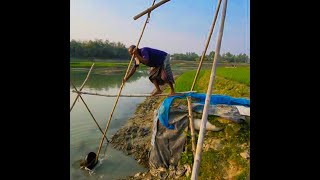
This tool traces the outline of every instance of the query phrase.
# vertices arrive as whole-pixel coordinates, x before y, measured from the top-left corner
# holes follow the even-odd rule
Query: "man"
[[[149,73],[149,80],[154,84],[156,89],[153,91],[151,95],[153,96],[157,94],[161,94],[162,92],[159,86],[159,85],[163,85],[166,83],[168,83],[171,89],[170,95],[174,95],[175,94],[174,87],[173,88],[174,80],[169,61],[170,59],[170,54],[167,53],[163,51],[147,47],[142,48],[138,49],[135,45],[131,45],[128,49],[128,51],[131,56],[134,55],[135,61],[134,65],[130,72],[129,73],[123,80],[123,82],[127,81],[135,72],[136,70],[139,66],[140,62],[145,65],[149,67],[151,67],[151,69]]]

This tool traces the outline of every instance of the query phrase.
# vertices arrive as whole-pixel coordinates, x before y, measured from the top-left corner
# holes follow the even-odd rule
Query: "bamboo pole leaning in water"
[[[194,157],[193,170],[192,168],[191,180],[197,180],[198,178],[198,171],[200,166],[202,151],[203,144],[206,128],[207,119],[208,115],[208,108],[209,108],[212,91],[215,77],[217,60],[220,53],[220,50],[223,33],[227,4],[227,0],[224,0],[223,10],[221,16],[221,22],[218,36],[216,49],[212,67],[209,83],[206,95],[205,103],[203,111],[201,123],[200,128],[199,136],[197,144],[196,152],[196,156]]]
[[[79,89],[80,93],[83,88],[85,84],[88,79],[93,67],[95,63],[93,62],[89,71],[83,83]],[[70,109],[70,113],[71,112],[76,102],[79,97],[79,94],[78,94],[73,103]]]
[[[125,82],[122,81],[122,83],[119,90],[118,95],[117,94],[116,100],[109,117],[104,133],[101,139],[101,141],[98,150],[96,154],[96,161],[98,161],[99,156],[104,139],[105,136],[110,124],[111,120],[112,117],[118,101],[121,93],[122,91],[123,85],[124,87]],[[138,41],[136,45],[136,48],[138,48],[143,34],[147,23],[148,23],[150,17],[150,13],[152,12],[149,12],[147,17],[146,19],[143,27]],[[124,77],[124,79],[127,75],[131,66],[132,62],[134,58],[134,55],[132,55],[129,63],[125,74]],[[154,0],[152,6],[154,5],[155,1],[156,0]]]
[[[77,90],[77,89],[73,83],[71,81],[71,84],[74,88],[76,92],[76,94],[77,92],[80,98],[84,104],[86,108],[90,114],[96,124],[103,135],[103,132],[101,128],[94,117],[87,105],[81,95],[81,92]],[[107,139],[106,135],[105,138],[106,138],[108,143],[111,142]]]
[[[220,7],[221,3],[222,0],[219,0],[217,8],[215,13],[213,22],[207,40],[204,51],[203,51],[195,77],[190,91],[192,91],[193,90],[199,73],[202,66],[203,61],[212,35],[215,25]],[[191,103],[192,105],[191,98],[189,97],[187,97],[188,107],[189,124],[190,128],[192,145],[192,150],[194,157],[195,155],[196,150],[195,135],[193,120],[193,117]]]
[[[113,94],[101,94],[97,93],[83,92],[79,92],[78,90],[78,92],[74,90],[72,90],[72,92],[77,93],[89,95],[103,96],[106,97],[117,97],[117,95]],[[153,95],[149,94],[122,94],[119,96],[124,97],[150,97]],[[176,95],[189,93],[193,92],[193,93],[198,91],[186,91],[184,92],[176,92]],[[170,94],[166,93],[168,94],[157,94],[153,96],[170,96]]]

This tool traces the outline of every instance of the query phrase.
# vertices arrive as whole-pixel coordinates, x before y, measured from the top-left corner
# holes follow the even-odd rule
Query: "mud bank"
[[[144,102],[140,104],[132,117],[128,120],[126,124],[119,129],[111,138],[111,143],[114,149],[123,151],[125,154],[130,155],[136,159],[138,163],[142,165],[148,169],[148,154],[151,146],[150,142],[151,142],[153,115],[154,110],[158,108],[163,99],[162,97],[147,97]]]

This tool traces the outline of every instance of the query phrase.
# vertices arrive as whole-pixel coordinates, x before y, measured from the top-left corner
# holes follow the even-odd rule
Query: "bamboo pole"
[[[217,8],[215,13],[213,22],[211,28],[210,33],[209,31],[209,36],[208,36],[204,51],[203,52],[201,56],[200,62],[194,79],[191,89],[191,91],[193,90],[199,73],[202,66],[203,62],[208,46],[210,42],[211,37],[213,33],[216,22],[220,7],[221,3],[222,0],[219,0]]]
[[[187,97],[188,109],[189,124],[190,128],[191,135],[191,139],[192,151],[194,157],[196,149],[195,142],[195,133],[194,129],[193,116],[192,112],[191,99],[190,97]]]
[[[199,73],[202,66],[203,61],[209,44],[210,42],[211,37],[214,29],[217,18],[221,3],[222,0],[219,0],[217,8],[215,13],[214,18],[209,35],[207,39],[207,40],[204,51],[203,52],[201,58],[196,74],[190,91],[192,91],[193,90]],[[192,149],[193,155],[195,155],[196,147],[195,138],[195,134],[193,121],[193,117],[191,103],[191,98],[189,97],[187,97],[188,106],[189,116],[189,124],[191,133]]]
[[[136,20],[147,13],[149,13],[156,8],[160,6],[169,1],[171,0],[163,0],[161,1],[145,10],[132,18],[135,20]]]
[[[214,79],[215,79],[216,67],[218,56],[220,52],[221,43],[223,34],[224,25],[226,13],[227,5],[227,0],[224,0],[224,5],[221,18],[221,23],[218,36],[217,43],[216,52],[214,57],[213,64],[211,72],[210,79],[207,91],[204,108],[200,127],[199,137],[198,139],[196,151],[196,155],[194,159],[194,162],[191,176],[191,180],[197,180],[198,178],[198,171],[200,166],[202,151],[203,144],[205,133],[207,120],[208,114],[208,110],[210,103],[211,95],[213,87]]]
[[[87,105],[83,99],[81,95],[81,91],[80,93],[72,82],[71,83],[72,85],[76,91],[77,94],[78,92],[78,95],[84,104],[91,116],[101,132],[103,135],[103,132],[101,128],[94,117]],[[111,142],[107,139],[106,135],[105,138],[106,138],[108,143]]]
[[[110,114],[110,116],[106,126],[106,128],[102,137],[101,140],[98,150],[96,154],[96,161],[98,161],[99,156],[104,139],[105,136],[110,124],[111,120],[112,117],[118,101],[123,87],[125,83],[123,80],[119,90],[115,103]],[[146,25],[147,24],[150,17],[150,12],[148,16],[146,19],[142,30],[138,41],[136,45],[136,48],[138,48],[140,42],[145,29]],[[128,67],[127,69],[124,77],[126,77],[130,68],[132,62],[134,58],[134,55],[132,55],[131,58],[130,63],[129,61]],[[155,1],[156,0],[154,0],[152,6],[154,5]]]
[[[72,91],[72,92],[77,93],[90,95],[94,95],[108,97],[117,97],[117,95],[113,94],[103,94],[95,93],[85,92],[81,92],[73,90]],[[153,95],[149,94],[122,94],[119,96],[124,97],[150,97]],[[188,91],[184,92],[177,92],[175,93],[176,95],[189,93],[192,92],[197,92],[195,91]],[[153,96],[170,96],[170,94],[166,93],[168,94],[157,94]]]
[[[86,82],[87,81],[90,74],[92,70],[95,63],[93,61],[93,64],[92,64],[90,69],[83,83],[79,89],[80,93],[83,88]],[[78,94],[73,103],[70,109],[70,113],[71,112],[75,104],[77,99],[79,98],[79,94]]]

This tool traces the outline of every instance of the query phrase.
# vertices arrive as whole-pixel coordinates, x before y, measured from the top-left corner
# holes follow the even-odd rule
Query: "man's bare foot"
[[[153,91],[151,95],[154,96],[158,94],[161,94],[163,92],[160,90],[157,90]]]
[[[157,90],[158,89],[154,89],[151,93],[152,94],[156,92]]]
[[[168,96],[173,96],[177,94],[173,91],[172,90]]]

